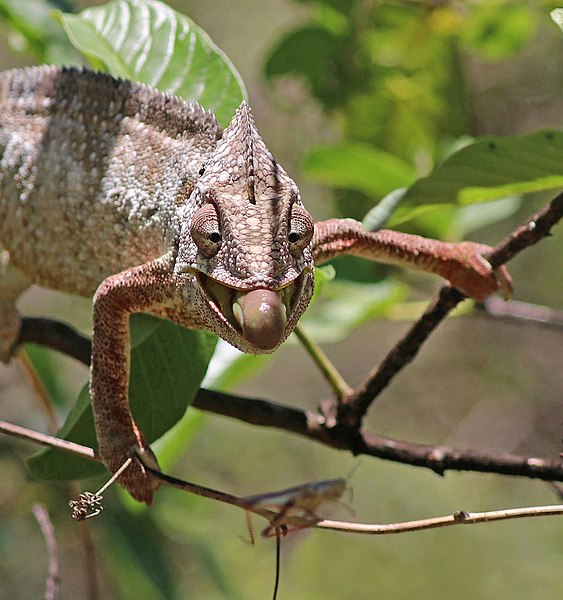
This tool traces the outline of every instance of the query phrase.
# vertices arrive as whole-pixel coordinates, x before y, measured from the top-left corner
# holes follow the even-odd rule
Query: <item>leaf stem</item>
[[[297,337],[305,349],[319,369],[333,390],[339,400],[352,392],[352,388],[345,380],[341,374],[322,350],[304,331],[300,326],[297,326],[294,331]]]

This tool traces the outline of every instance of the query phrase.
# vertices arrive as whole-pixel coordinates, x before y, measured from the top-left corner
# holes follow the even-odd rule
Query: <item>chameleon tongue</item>
[[[279,343],[284,333],[287,322],[286,308],[278,293],[267,289],[257,289],[238,295],[232,307],[234,316],[241,327],[245,339],[255,346],[263,350],[269,350],[275,348]]]

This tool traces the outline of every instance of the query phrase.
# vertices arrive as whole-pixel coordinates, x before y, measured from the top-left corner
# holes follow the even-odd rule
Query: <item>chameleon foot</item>
[[[146,471],[141,462],[134,459],[117,479],[118,483],[123,486],[134,499],[140,502],[143,502],[150,506],[153,500],[153,494],[161,484]],[[101,455],[107,467],[111,473],[117,473],[128,458],[135,458],[135,454],[141,455],[144,462],[156,470],[160,470],[156,457],[147,445],[142,448],[137,445],[127,447],[126,451],[121,450],[115,446],[110,449],[100,450]]]

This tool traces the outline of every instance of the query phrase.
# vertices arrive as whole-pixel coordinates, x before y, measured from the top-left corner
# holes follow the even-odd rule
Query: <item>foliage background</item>
[[[345,186],[334,193],[312,181],[311,147],[361,141],[393,155],[416,174],[424,174],[461,135],[510,134],[563,124],[563,42],[548,16],[552,2],[356,2],[378,13],[378,28],[364,18],[352,26],[338,14],[354,2],[227,1],[169,2],[204,28],[241,71],[260,130],[267,144],[299,183],[303,197],[317,219],[336,213],[360,217],[378,197]],[[417,359],[379,400],[365,425],[381,434],[402,439],[550,456],[559,453],[563,412],[561,397],[562,334],[549,329],[494,322],[475,314],[444,323]],[[554,518],[373,538],[321,532],[298,534],[284,541],[281,598],[460,598],[557,598],[563,593],[561,523]],[[326,477],[347,475],[360,462],[351,479],[352,505],[360,520],[386,522],[453,512],[555,502],[553,492],[545,483],[481,475],[449,473],[445,479],[415,468],[365,459],[359,461],[286,434],[262,430],[193,411],[186,428],[191,447],[173,467],[174,473],[200,483],[242,495]],[[153,509],[145,511],[127,502],[113,489],[103,517],[91,523],[105,596],[112,598],[268,598],[273,582],[274,544],[260,540],[253,548],[239,538],[247,534],[240,512],[162,489]],[[67,514],[68,487],[31,481],[22,462],[30,448],[2,437],[0,441],[0,467],[3,477],[0,500],[0,599],[39,598],[47,565],[43,540],[30,513],[30,505],[40,499],[49,506],[61,547],[62,598],[84,597],[84,573],[76,527]],[[274,47],[294,29],[317,27],[327,22],[341,43],[332,59],[342,61],[341,85],[328,89],[320,82],[287,76],[265,83],[262,70],[284,70],[266,60]],[[309,408],[329,392],[298,345],[287,344],[271,358],[246,362],[258,374],[237,383],[235,390]],[[561,308],[562,236],[557,234],[510,265],[516,282],[516,298]],[[351,383],[357,383],[409,325],[404,321],[372,321],[324,348]],[[47,429],[31,392],[15,366],[0,367],[0,407],[2,418],[40,430]],[[43,291],[33,291],[22,301],[23,314],[52,314],[89,328],[90,303]],[[61,400],[60,413],[77,393],[88,374],[67,359],[53,356],[54,386]],[[533,198],[501,222],[472,233],[472,239],[494,243],[545,199]],[[338,275],[360,280],[378,279],[389,272],[350,261],[337,265]],[[402,280],[415,285],[417,299],[427,298],[436,281],[392,272]],[[0,51],[3,68],[33,61],[6,44]],[[408,227],[427,233],[448,219],[420,219]],[[456,237],[447,223],[439,234]],[[324,57],[319,41],[318,61]]]

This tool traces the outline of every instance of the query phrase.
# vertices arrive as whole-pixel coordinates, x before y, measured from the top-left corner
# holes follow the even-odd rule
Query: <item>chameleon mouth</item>
[[[292,317],[301,296],[305,279],[305,272],[288,284],[280,288],[274,290],[263,287],[259,287],[251,289],[241,289],[228,286],[199,272],[197,278],[208,299],[210,305],[216,315],[233,330],[240,335],[253,346],[263,351],[272,350],[279,345],[284,338],[288,325],[292,321]]]

